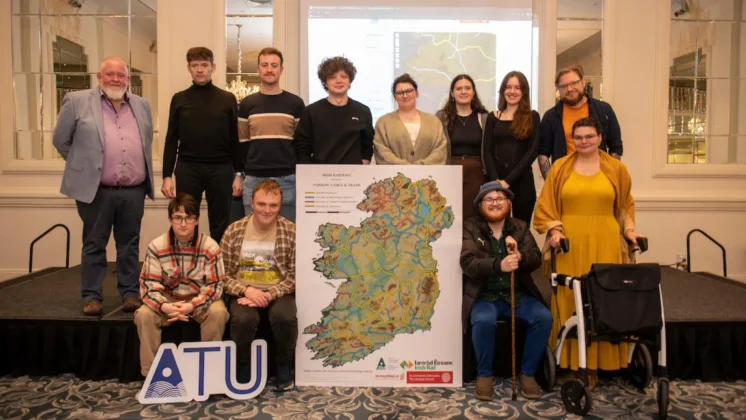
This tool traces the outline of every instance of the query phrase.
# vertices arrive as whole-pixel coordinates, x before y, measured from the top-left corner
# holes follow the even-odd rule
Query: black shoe
[[[275,380],[276,392],[283,392],[291,390],[294,388],[294,382],[293,380],[290,366],[284,365],[278,365]]]
[[[237,374],[237,381],[242,384],[249,383],[251,378],[251,371],[250,366],[247,362],[246,364],[242,363],[238,363],[236,368]]]

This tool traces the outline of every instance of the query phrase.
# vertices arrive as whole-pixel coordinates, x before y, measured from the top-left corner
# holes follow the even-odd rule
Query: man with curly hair
[[[318,76],[325,90],[329,93],[328,97],[320,100],[306,107],[303,112],[295,132],[294,141],[299,164],[369,164],[373,153],[373,141],[374,133],[371,110],[365,105],[348,97],[348,92],[356,74],[356,69],[351,61],[344,57],[332,57],[322,61],[318,68]]]

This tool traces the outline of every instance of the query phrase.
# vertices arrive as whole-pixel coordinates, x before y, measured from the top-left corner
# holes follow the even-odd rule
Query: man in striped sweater
[[[245,176],[243,187],[243,202],[246,216],[252,212],[252,191],[261,180],[269,178],[275,180],[282,189],[283,200],[280,215],[294,223],[296,210],[295,201],[295,166],[297,162],[293,139],[296,126],[305,106],[301,98],[282,89],[279,84],[283,69],[283,56],[279,50],[270,47],[260,50],[258,57],[258,71],[261,82],[260,91],[243,99],[238,107],[238,127],[240,151],[244,160]]]
[[[229,315],[221,298],[225,274],[222,257],[218,243],[209,236],[198,232],[199,206],[196,200],[188,194],[183,193],[169,202],[168,213],[172,229],[150,242],[140,276],[140,293],[144,304],[135,313],[134,321],[137,327],[140,343],[141,374],[146,377],[161,343],[161,328],[179,321],[187,322],[192,319],[201,324],[201,341],[221,341]]]

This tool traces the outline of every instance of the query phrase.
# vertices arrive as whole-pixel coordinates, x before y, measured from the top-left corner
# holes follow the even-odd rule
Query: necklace
[[[458,119],[462,124],[465,128],[467,121],[468,123],[469,118],[471,114],[470,114],[462,119],[462,116],[458,115],[457,116]]]

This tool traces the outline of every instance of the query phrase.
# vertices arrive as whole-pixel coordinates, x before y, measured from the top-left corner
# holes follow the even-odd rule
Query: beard
[[[119,88],[111,86],[102,86],[102,89],[106,95],[110,100],[121,100],[126,92],[126,86]]]
[[[576,100],[571,100],[566,98],[562,98],[561,101],[565,104],[569,105],[570,106],[574,106],[581,102],[585,96],[584,92],[580,91],[579,93],[578,91],[578,96]]]
[[[485,219],[489,223],[494,223],[499,222],[505,220],[510,213],[511,205],[507,205],[500,209],[488,210],[480,209],[480,212]]]

